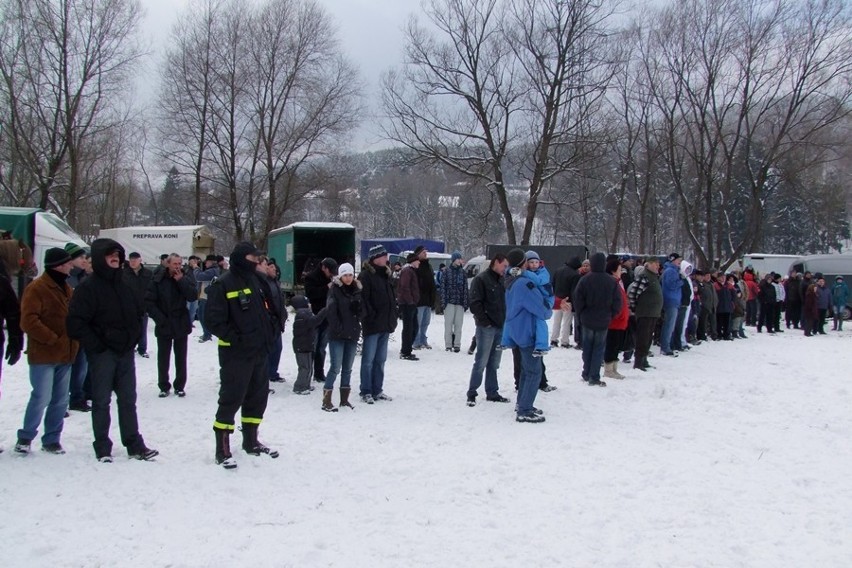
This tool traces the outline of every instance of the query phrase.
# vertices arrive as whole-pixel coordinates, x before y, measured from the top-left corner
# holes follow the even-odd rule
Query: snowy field
[[[395,401],[331,413],[320,411],[320,390],[307,397],[291,394],[295,365],[287,333],[281,369],[288,382],[274,386],[260,438],[283,454],[276,460],[235,452],[240,468],[230,472],[214,465],[212,424],[219,386],[215,343],[190,344],[190,375],[186,398],[157,399],[155,359],[137,359],[140,425],[147,444],[162,453],[153,463],[125,460],[113,407],[114,464],[100,464],[94,458],[89,414],[71,413],[61,441],[69,453],[60,457],[37,451],[23,457],[11,452],[29,392],[26,362],[4,369],[0,420],[0,525],[2,566],[297,566],[407,567],[412,566],[625,566],[852,567],[852,331],[809,339],[797,332],[701,345],[677,359],[654,357],[655,372],[644,374],[629,369],[625,381],[608,380],[608,388],[590,388],[580,380],[580,351],[560,349],[546,357],[549,379],[559,390],[539,396],[535,404],[547,413],[544,425],[514,423],[513,405],[485,402],[482,390],[477,407],[465,407],[465,393],[473,356],[443,351],[443,318],[435,317],[429,335],[435,350],[418,352],[421,362],[398,360],[399,332],[390,349],[385,390]],[[500,372],[502,393],[514,400],[510,355],[506,354]],[[468,313],[463,344],[465,350],[474,326]]]

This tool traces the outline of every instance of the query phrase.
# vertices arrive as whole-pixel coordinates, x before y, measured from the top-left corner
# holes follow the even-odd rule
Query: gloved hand
[[[15,364],[20,358],[23,346],[23,338],[19,336],[14,336],[9,338],[5,355],[6,362],[11,366]]]

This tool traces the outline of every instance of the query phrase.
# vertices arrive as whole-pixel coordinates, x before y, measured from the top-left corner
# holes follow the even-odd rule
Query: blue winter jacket
[[[832,304],[836,311],[838,311],[845,306],[846,306],[849,298],[849,288],[845,282],[841,281],[841,282],[834,284],[832,288]]]
[[[506,299],[506,319],[504,325],[504,345],[508,347],[516,347],[527,348],[535,346],[536,336],[536,327],[538,323],[550,319],[552,312],[552,301],[543,297],[538,281],[532,279],[533,273],[524,270],[517,278],[511,279],[507,286]]]
[[[828,310],[831,304],[832,298],[832,294],[831,290],[827,286],[823,287],[817,286],[816,288],[818,293],[817,302],[817,308],[823,310]]]
[[[663,292],[664,307],[675,306],[680,306],[682,297],[682,286],[681,275],[679,267],[671,262],[666,262],[661,279],[661,285]]]
[[[552,306],[554,299],[553,287],[551,283],[551,276],[545,267],[541,266],[537,271],[532,271],[526,270],[527,277],[537,284],[538,289],[542,295]]]
[[[451,265],[443,270],[440,282],[441,302],[444,309],[448,304],[461,305],[466,311],[469,306],[469,298],[467,280],[466,276],[462,267]]]

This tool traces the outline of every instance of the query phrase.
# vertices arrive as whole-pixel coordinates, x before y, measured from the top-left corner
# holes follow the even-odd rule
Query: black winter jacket
[[[775,288],[771,281],[767,281],[765,278],[760,281],[758,298],[761,304],[773,305],[777,300],[776,296],[777,296]]]
[[[263,286],[265,296],[268,300],[268,311],[272,319],[273,327],[278,333],[282,333],[285,329],[286,322],[288,318],[288,312],[285,306],[284,300],[280,285],[278,280],[269,276],[259,275],[259,281]]]
[[[19,302],[11,283],[7,278],[3,269],[4,274],[0,274],[0,347],[4,346],[5,338],[2,322],[5,320],[10,339],[15,341],[17,345],[23,346],[23,333],[20,327],[20,323],[21,315]]]
[[[554,295],[559,298],[565,299],[570,297],[573,290],[572,285],[576,286],[577,277],[577,269],[580,265],[579,259],[573,259],[554,272],[552,278],[552,283]]]
[[[477,326],[484,327],[503,327],[506,315],[505,292],[503,277],[495,272],[490,267],[480,273],[472,280],[470,288],[470,310],[474,317]]]
[[[362,286],[360,281],[354,279],[351,285],[346,286],[338,277],[333,277],[327,305],[327,315],[329,340],[343,340],[356,341],[360,338],[361,328],[360,318],[362,306],[361,290]]]
[[[168,275],[168,269],[159,272],[152,278],[145,295],[145,306],[148,313],[155,323],[155,336],[162,338],[180,338],[188,336],[192,330],[187,303],[197,299],[197,285],[191,276],[184,275],[179,282]],[[129,279],[137,277],[125,276]]]
[[[437,294],[434,271],[428,261],[422,260],[417,270],[418,283],[420,296],[417,304],[419,308],[420,306],[433,308],[436,304]]]
[[[138,273],[133,271],[133,270],[129,265],[124,267],[125,282],[130,286],[140,299],[144,303],[148,288],[153,276],[153,272],[141,265]]]
[[[271,318],[265,306],[267,300],[255,269],[256,264],[247,261],[245,249],[237,245],[231,255],[231,269],[207,288],[207,301],[205,313],[205,324],[210,331],[219,338],[219,356],[229,356],[244,359],[252,359],[266,356],[272,349],[276,335]]]
[[[124,250],[119,243],[111,239],[97,239],[92,243],[91,254],[93,272],[78,285],[71,299],[66,323],[69,337],[80,341],[87,353],[101,353],[109,349],[120,354],[131,351],[137,343],[141,333],[141,323],[144,312],[142,298],[138,296],[127,282],[121,268],[112,268],[107,265],[105,257],[115,251],[119,252],[120,265],[124,263]]]
[[[294,352],[313,352],[315,347],[317,336],[317,327],[321,325],[326,319],[328,308],[326,307],[320,310],[317,314],[313,314],[310,308],[306,307],[296,309],[293,327],[293,335],[292,344]]]
[[[314,314],[317,314],[322,308],[326,307],[329,290],[330,278],[326,277],[322,269],[322,265],[318,265],[317,268],[305,276],[304,281],[305,295],[309,301]]]
[[[398,322],[398,312],[393,288],[390,281],[390,269],[386,267],[379,267],[367,261],[363,266],[358,278],[362,285],[362,332],[364,336],[379,333],[394,333]]]
[[[619,282],[610,275],[605,272],[606,257],[601,253],[595,253],[590,259],[591,272],[581,278],[573,294],[573,307],[583,327],[595,330],[604,330],[608,328],[612,319],[619,314],[622,306],[622,300]]]

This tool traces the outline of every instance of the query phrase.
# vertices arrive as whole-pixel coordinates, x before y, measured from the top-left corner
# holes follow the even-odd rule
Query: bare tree
[[[76,223],[78,202],[81,196],[81,173],[85,166],[81,161],[86,154],[85,145],[88,138],[97,136],[99,131],[116,126],[111,122],[117,115],[108,112],[127,90],[131,72],[142,53],[136,38],[141,12],[138,0],[5,0],[1,8],[3,41],[0,58],[3,103],[8,110],[8,135],[15,157],[37,182],[37,205],[45,208],[51,205],[64,209],[70,223]]]
[[[224,9],[223,0],[195,0],[181,15],[170,33],[160,80],[160,93],[158,99],[158,133],[163,157],[191,175],[193,183],[194,209],[192,217],[194,223],[200,223],[202,211],[202,185],[205,178],[204,161],[210,138],[211,104],[213,77],[212,65],[213,45],[218,39],[214,36],[216,22]]]
[[[841,0],[761,2],[757,0],[686,0],[663,10],[652,25],[644,58],[665,143],[665,163],[683,215],[682,227],[701,265],[719,262],[726,266],[757,243],[763,227],[766,203],[778,188],[779,170],[788,154],[849,115],[852,87],[848,79],[852,70],[852,47],[847,38],[851,22],[849,5]],[[828,153],[815,158],[829,159]]]
[[[257,11],[252,20],[248,57],[254,72],[247,86],[252,124],[256,132],[257,154],[265,186],[266,202],[262,224],[255,230],[263,235],[275,228],[286,211],[313,189],[309,184],[300,183],[299,171],[312,159],[322,154],[354,125],[360,86],[356,71],[342,55],[330,16],[313,0],[271,0]]]
[[[507,196],[507,178],[513,174],[521,177],[528,190],[521,241],[522,245],[529,242],[541,193],[554,176],[578,167],[578,147],[598,142],[579,137],[580,125],[598,109],[612,72],[607,56],[609,30],[607,20],[613,5],[606,0],[431,0],[425,8],[435,34],[413,20],[407,30],[406,64],[402,72],[390,72],[385,76],[383,99],[389,118],[385,131],[389,138],[418,152],[421,158],[441,163],[485,183],[496,194],[510,243],[517,242],[514,215]],[[510,161],[513,150],[519,159]]]

